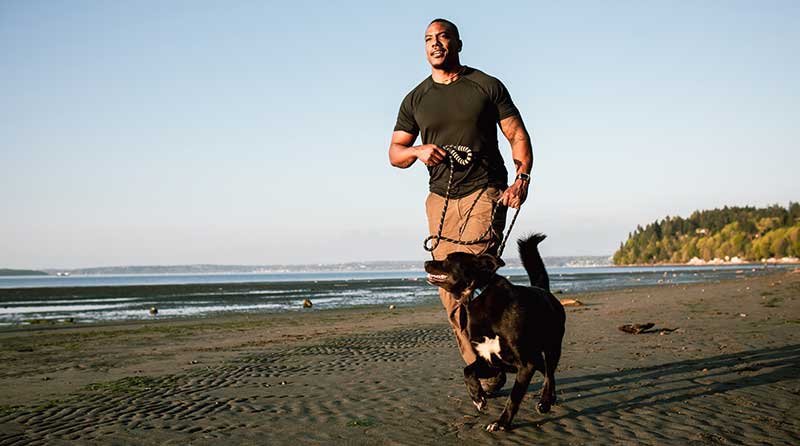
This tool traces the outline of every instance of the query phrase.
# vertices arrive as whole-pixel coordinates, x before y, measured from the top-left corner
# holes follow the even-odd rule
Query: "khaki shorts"
[[[486,243],[470,245],[461,245],[441,240],[433,253],[434,259],[442,260],[451,252],[469,252],[475,254],[486,252],[495,255],[501,241],[506,219],[507,208],[501,205],[495,213],[494,221],[492,221],[492,206],[501,198],[502,192],[499,188],[487,188],[458,199],[450,199],[442,230],[442,236],[457,240],[467,241],[482,238],[486,232],[488,225],[493,224],[497,235],[494,239]],[[466,309],[458,302],[458,297],[439,287],[440,299],[445,310],[463,360],[468,365],[474,362],[477,358],[468,335]],[[431,192],[426,201],[426,210],[431,236],[438,233],[445,198]]]
[[[477,254],[482,252],[495,253],[501,241],[506,221],[507,207],[499,205],[492,222],[492,208],[502,195],[502,191],[494,186],[474,192],[464,197],[449,200],[447,211],[442,228],[442,236],[456,240],[468,241],[483,238],[489,225],[493,224],[496,235],[495,239],[487,243],[468,245],[461,245],[441,240],[433,253],[434,260],[442,260],[451,252],[467,252]],[[430,235],[436,235],[439,229],[445,198],[435,193],[429,193],[426,202],[426,209]],[[428,245],[432,247],[436,240],[430,240]]]

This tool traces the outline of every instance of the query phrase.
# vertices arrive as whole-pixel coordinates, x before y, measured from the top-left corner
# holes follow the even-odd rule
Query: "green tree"
[[[621,245],[613,257],[615,264],[638,263],[685,262],[696,256],[706,260],[736,256],[749,260],[788,255],[800,256],[800,204],[791,201],[786,209],[776,204],[765,208],[745,207],[731,207],[693,212],[688,218],[667,216],[660,220],[636,228]]]

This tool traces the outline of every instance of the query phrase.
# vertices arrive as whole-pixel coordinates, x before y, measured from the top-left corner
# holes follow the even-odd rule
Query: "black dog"
[[[478,379],[492,375],[491,368],[495,367],[516,373],[516,381],[500,418],[486,427],[488,431],[505,430],[509,428],[536,370],[540,371],[545,377],[537,410],[545,414],[556,401],[554,373],[560,357],[565,324],[565,312],[560,302],[549,292],[549,279],[537,246],[546,237],[540,233],[518,241],[520,257],[530,279],[531,287],[517,286],[494,272],[503,265],[502,260],[490,255],[475,255],[467,253],[450,253],[444,261],[429,261],[425,263],[429,283],[441,287],[458,296],[460,301],[467,308],[469,337],[475,346],[478,359],[464,369],[465,382],[473,402],[480,412],[486,406],[486,395]]]

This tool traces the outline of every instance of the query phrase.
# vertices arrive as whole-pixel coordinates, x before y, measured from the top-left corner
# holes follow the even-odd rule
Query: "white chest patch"
[[[475,350],[478,354],[480,356],[486,360],[487,362],[492,363],[492,359],[491,358],[492,354],[499,356],[501,350],[499,340],[499,336],[495,336],[492,340],[484,335],[483,341],[479,343],[475,343]]]

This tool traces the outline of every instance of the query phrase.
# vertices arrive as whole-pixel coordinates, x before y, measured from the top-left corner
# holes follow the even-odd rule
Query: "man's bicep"
[[[391,142],[392,144],[396,144],[408,147],[412,146],[417,137],[417,134],[408,132],[401,130],[397,130],[393,132]]]

